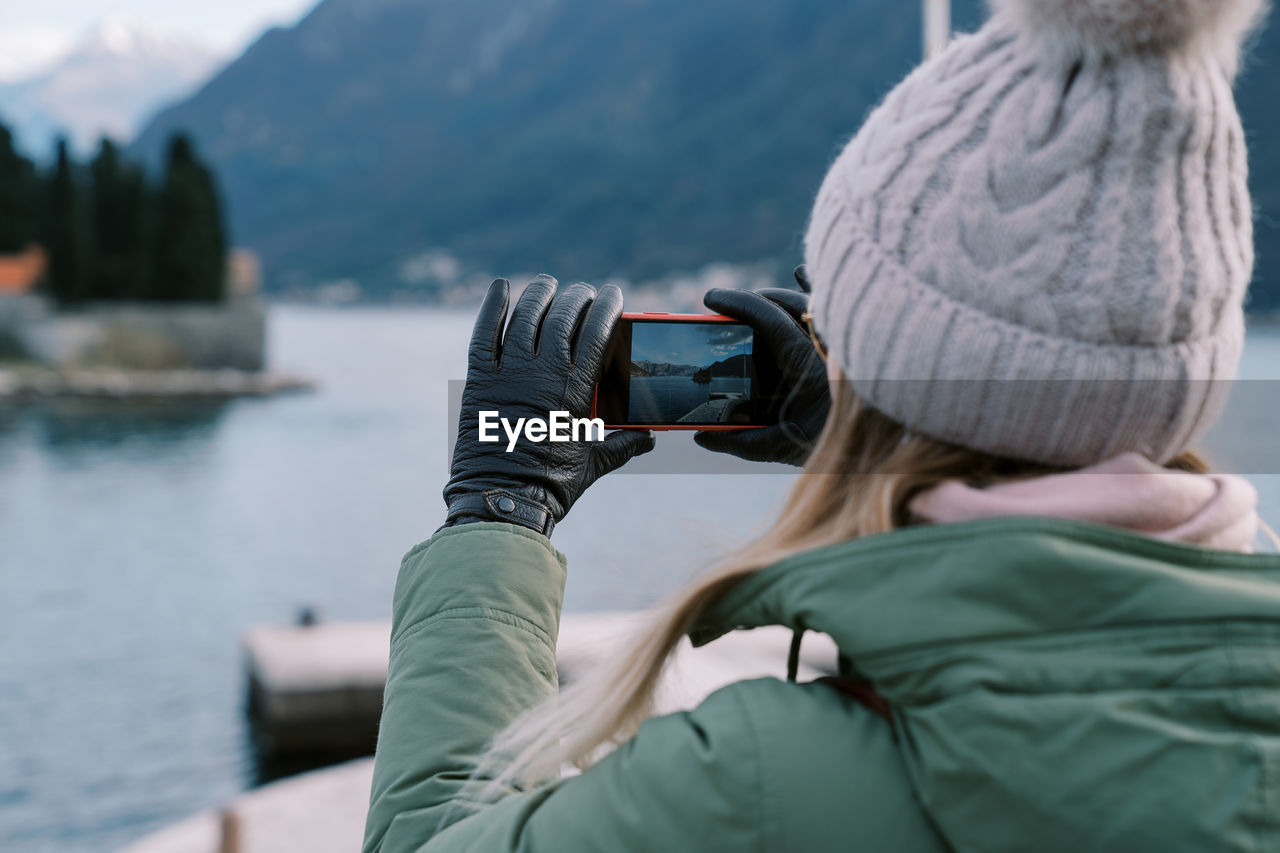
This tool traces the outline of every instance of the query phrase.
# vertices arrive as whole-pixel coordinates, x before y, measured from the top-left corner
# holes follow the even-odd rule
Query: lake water
[[[674,424],[711,400],[713,395],[729,395],[733,398],[747,399],[750,395],[750,378],[719,377],[700,383],[689,376],[633,376],[630,380],[629,423]]]
[[[248,624],[290,622],[300,604],[314,605],[328,619],[387,618],[399,557],[442,523],[441,489],[447,466],[447,380],[462,378],[471,315],[437,311],[286,309],[271,313],[272,364],[312,374],[323,383],[317,394],[218,405],[141,407],[68,404],[0,411],[0,851],[106,851],[197,810],[218,805],[257,777],[243,717],[238,637]],[[594,486],[553,537],[570,559],[568,610],[635,608],[650,603],[759,528],[793,479],[782,467],[759,466],[756,474],[686,475],[663,473],[615,475]],[[1258,379],[1280,377],[1280,336],[1269,332],[1251,338],[1245,374]],[[640,471],[679,471],[695,452],[688,435],[667,434]],[[1280,477],[1256,477],[1271,523],[1280,522]],[[1232,448],[1273,448],[1270,415]]]

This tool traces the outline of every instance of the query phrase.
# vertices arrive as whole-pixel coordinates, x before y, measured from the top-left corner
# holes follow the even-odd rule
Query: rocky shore
[[[177,370],[130,370],[103,368],[72,369],[23,365],[0,368],[0,403],[68,397],[105,399],[200,399],[242,397],[262,397],[313,390],[315,386],[311,379],[297,375],[267,371],[246,371],[230,369],[210,370],[183,369]]]

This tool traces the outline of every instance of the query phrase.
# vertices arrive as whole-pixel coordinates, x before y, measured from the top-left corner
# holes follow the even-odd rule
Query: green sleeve
[[[403,564],[395,596],[390,665],[364,847],[365,853],[415,851],[586,851],[714,849],[724,851],[759,849],[758,829],[750,818],[759,795],[758,747],[736,691],[722,691],[694,711],[648,720],[638,735],[584,775],[557,781],[485,806],[475,804],[468,780],[477,754],[522,711],[556,692],[555,641],[565,574],[564,558],[543,537],[514,526],[486,522],[446,529],[410,553]]]
[[[835,850],[943,853],[948,849],[921,814],[887,723],[842,694],[822,684],[796,685],[772,679],[756,679],[723,687],[693,710],[650,719],[631,740],[582,775],[508,798],[455,824],[432,839],[409,840],[405,848],[424,853],[640,853],[780,853]]]
[[[759,853],[770,848],[765,839],[768,823],[759,812],[764,781],[756,738],[744,712],[741,690],[734,685],[712,695],[695,710],[649,719],[632,739],[581,775],[525,793],[507,797],[484,812],[473,815],[415,849],[423,853],[533,853],[540,850],[561,853],[678,853],[715,850],[719,853]]]
[[[505,523],[476,523],[447,528],[411,551],[403,560],[394,596],[390,659],[363,850],[367,852],[413,850],[438,833],[446,824],[472,813],[468,789],[477,756],[483,753],[492,738],[528,708],[552,696],[557,690],[555,646],[566,575],[565,559],[542,535]]]

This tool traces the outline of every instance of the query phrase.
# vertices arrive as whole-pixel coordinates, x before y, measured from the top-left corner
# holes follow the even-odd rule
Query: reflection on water
[[[108,448],[126,452],[130,446],[147,449],[148,456],[171,447],[181,447],[193,441],[207,441],[211,439],[229,404],[226,400],[198,401],[176,405],[159,401],[120,401],[97,399],[58,399],[21,407],[9,407],[8,415],[0,414],[0,429],[12,439],[24,422],[30,425],[42,443],[51,450],[72,451],[77,448],[94,449]],[[6,437],[0,434],[0,444]]]
[[[659,424],[676,424],[688,418],[697,422],[711,422],[718,420],[704,413],[691,417],[694,413],[714,399],[747,400],[750,396],[750,378],[718,377],[700,383],[690,376],[635,376],[630,378],[630,391],[628,417],[630,423]]]

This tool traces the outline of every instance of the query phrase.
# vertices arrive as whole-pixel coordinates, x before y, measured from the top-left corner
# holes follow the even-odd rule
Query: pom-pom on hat
[[[1043,39],[1048,48],[1069,55],[1156,51],[1170,54],[1204,52],[1214,57],[1233,73],[1242,39],[1260,18],[1265,4],[1263,0],[989,0],[996,14],[1005,16],[1018,31]]]
[[[914,431],[985,452],[1062,466],[1088,465],[1130,450],[1162,463],[1191,446],[1217,418],[1237,368],[1244,337],[1243,300],[1254,262],[1245,144],[1231,89],[1242,41],[1263,12],[1262,0],[992,0],[994,15],[978,33],[954,39],[943,53],[921,66],[887,96],[832,166],[815,202],[805,243],[815,321],[837,363],[866,402]]]

